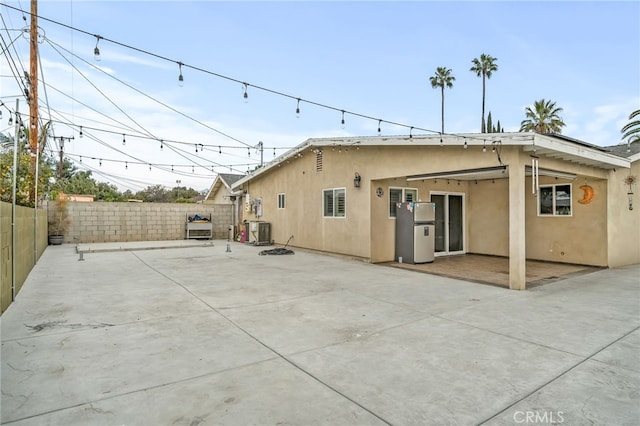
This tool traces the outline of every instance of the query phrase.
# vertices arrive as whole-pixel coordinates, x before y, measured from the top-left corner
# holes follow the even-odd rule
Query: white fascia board
[[[265,164],[260,168],[250,173],[246,176],[242,178],[237,181],[231,186],[231,190],[236,190],[244,184],[250,181],[254,178],[279,165],[284,161],[297,155],[302,152],[308,147],[313,145],[312,143],[313,139],[307,139],[306,141],[291,149],[283,154],[279,156],[275,159]]]
[[[605,152],[600,151],[596,149],[569,142],[549,136],[539,134],[535,134],[535,147],[550,150],[564,154],[581,158],[590,162],[594,162],[602,164],[601,168],[610,169],[618,167],[623,168],[630,168],[630,163],[629,159],[621,157]]]
[[[632,163],[633,163],[640,160],[640,152],[635,154],[634,154],[629,157],[628,158],[631,164]]]

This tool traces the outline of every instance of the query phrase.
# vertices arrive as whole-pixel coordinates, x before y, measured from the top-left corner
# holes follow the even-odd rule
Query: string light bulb
[[[466,138],[464,141],[464,149],[467,149],[468,148],[468,144]]]
[[[123,134],[122,145],[125,146],[126,144],[125,134]]]
[[[300,106],[299,108],[300,102],[300,98],[298,98],[297,101],[296,114],[296,118],[299,118],[300,114]]]
[[[412,135],[413,125],[410,129],[409,135],[409,139],[412,139],[413,136]]]
[[[84,127],[80,126],[79,131],[79,138],[83,138],[83,128]]]
[[[125,162],[125,169],[128,170],[128,162]]]
[[[101,59],[100,55],[100,51],[98,47],[99,40],[103,38],[99,35],[95,35],[96,39],[96,44],[94,50],[94,58],[96,61],[100,61]]]
[[[483,143],[483,147],[482,152],[485,153],[486,153],[486,140],[484,140]]]
[[[377,130],[378,136],[381,136],[381,124],[382,120],[380,118],[378,121],[378,126]]]
[[[99,159],[99,165],[101,168],[102,164],[102,159]]]
[[[82,160],[82,156],[80,156],[79,161],[82,165],[83,158]]]
[[[160,140],[160,150],[163,150],[164,146],[163,145],[163,140]]]
[[[243,83],[243,87],[244,93],[243,92],[244,103],[248,103],[248,85],[247,83]]]
[[[177,62],[177,63],[179,67],[179,73],[178,82],[180,87],[183,87],[184,83],[184,78],[182,72],[182,67],[183,63],[181,62]]]
[[[9,121],[8,119],[8,124],[9,126],[13,125],[13,116],[10,112]]]
[[[341,112],[342,113],[341,124],[341,128],[344,129],[345,127],[345,120],[344,116],[345,112],[343,109]]]

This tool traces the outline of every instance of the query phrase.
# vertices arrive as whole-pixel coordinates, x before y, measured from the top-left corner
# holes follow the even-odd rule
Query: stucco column
[[[525,165],[520,155],[514,155],[509,164],[509,288],[516,290],[524,290],[526,287],[526,236],[525,232],[526,228],[525,223]]]

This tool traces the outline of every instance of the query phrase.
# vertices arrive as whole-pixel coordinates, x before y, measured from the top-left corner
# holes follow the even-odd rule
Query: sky
[[[81,170],[91,170],[95,178],[135,192],[151,185],[191,187],[199,191],[208,189],[218,173],[245,173],[260,164],[259,142],[263,143],[262,162],[269,162],[311,137],[375,136],[380,121],[382,135],[407,135],[412,125],[414,135],[437,133],[441,126],[441,94],[428,82],[438,66],[450,68],[455,78],[453,87],[445,91],[445,133],[480,133],[483,80],[469,70],[473,59],[484,53],[497,58],[498,69],[486,83],[486,111],[508,131],[518,131],[527,106],[540,99],[550,99],[562,108],[563,134],[599,146],[622,144],[620,129],[627,123],[629,114],[640,107],[640,3],[633,1],[534,1],[449,1],[445,2],[423,1],[278,1],[38,1],[39,48],[39,108],[41,120],[53,122],[46,153],[56,157],[63,137],[65,156]],[[13,136],[14,128],[8,125],[9,112],[15,112],[18,97],[20,114],[28,114],[28,105],[19,85],[29,67],[28,15],[30,0],[0,0],[1,27],[0,94],[0,132]],[[99,61],[93,56],[96,44],[100,51]],[[345,126],[340,125],[345,110]]]

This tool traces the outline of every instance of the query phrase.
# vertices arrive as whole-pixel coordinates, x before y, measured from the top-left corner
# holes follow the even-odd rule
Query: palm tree
[[[566,125],[558,114],[564,110],[560,107],[556,107],[556,103],[549,100],[542,99],[538,101],[535,101],[533,107],[526,107],[525,111],[527,119],[522,121],[520,131],[525,132],[533,131],[539,133],[561,133],[561,128]]]
[[[445,87],[452,88],[455,77],[451,74],[452,70],[445,67],[437,67],[435,75],[430,78],[432,88],[441,88],[441,94],[442,104],[441,108],[442,126],[441,134],[445,133],[444,132],[444,91]]]
[[[629,144],[640,140],[640,109],[632,112],[629,116],[630,122],[624,126],[621,130],[623,134],[621,139],[629,138],[628,142]]]
[[[487,130],[485,123],[485,101],[486,83],[486,79],[490,78],[493,72],[497,71],[498,67],[496,63],[497,59],[489,55],[482,53],[479,59],[475,57],[472,61],[473,65],[469,70],[475,72],[478,77],[482,77],[482,115],[481,132],[485,133]]]

